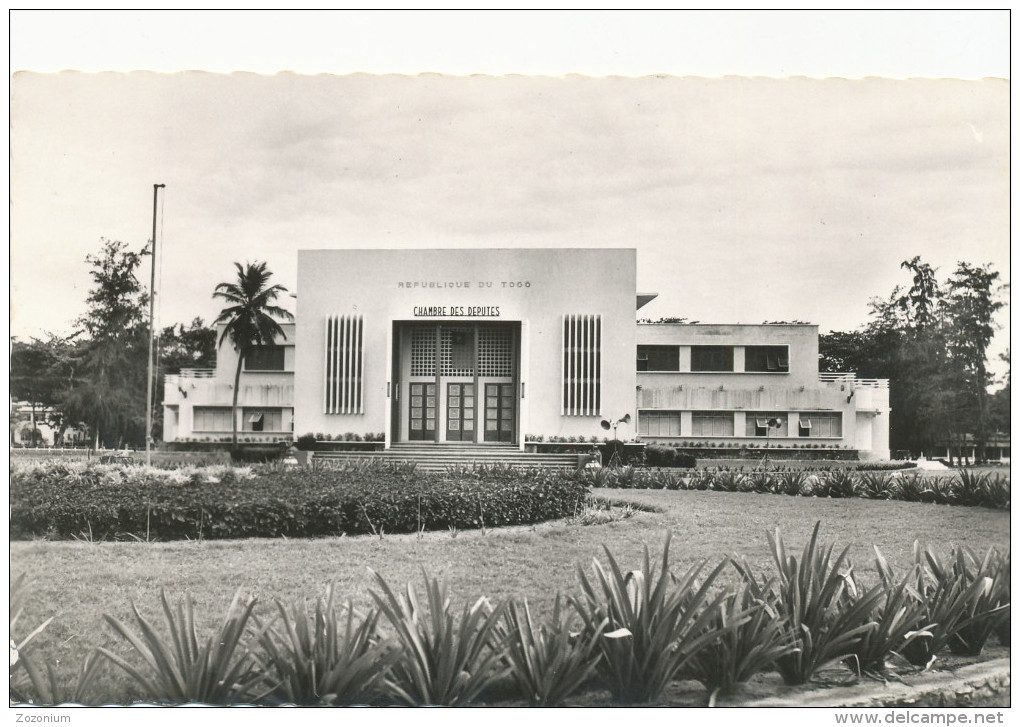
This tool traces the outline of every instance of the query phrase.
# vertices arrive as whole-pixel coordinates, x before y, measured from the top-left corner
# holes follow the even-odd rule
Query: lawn
[[[851,556],[859,571],[870,580],[874,544],[897,570],[908,566],[915,538],[946,553],[951,545],[963,545],[982,552],[992,546],[1009,549],[1010,513],[977,508],[854,499],[828,499],[704,491],[599,490],[596,494],[659,509],[605,525],[588,526],[562,521],[506,529],[302,540],[249,540],[157,543],[11,542],[11,574],[29,573],[33,587],[22,626],[30,628],[53,615],[55,620],[37,641],[40,652],[56,662],[60,674],[71,674],[91,649],[102,644],[126,652],[101,619],[105,612],[127,620],[133,600],[144,615],[156,617],[161,587],[175,596],[190,591],[205,623],[217,622],[237,588],[260,598],[259,614],[268,615],[270,600],[319,596],[330,581],[362,607],[369,604],[370,567],[394,585],[420,581],[422,567],[448,580],[455,599],[526,597],[539,612],[548,612],[557,591],[576,593],[576,566],[602,556],[602,545],[610,548],[624,569],[638,566],[643,543],[658,551],[666,531],[673,532],[673,561],[675,570],[705,557],[713,561],[730,554],[746,557],[758,569],[771,567],[765,532],[780,527],[789,549],[803,548],[815,521],[822,521],[821,540],[852,546]],[[113,701],[131,698],[127,681],[111,668],[103,677],[104,689]]]

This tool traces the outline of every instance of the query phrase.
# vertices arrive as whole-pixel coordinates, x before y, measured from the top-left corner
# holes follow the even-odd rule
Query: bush
[[[286,446],[274,445],[261,446],[239,447],[230,450],[231,461],[235,463],[243,463],[247,464],[272,462],[282,458],[286,451]]]
[[[297,438],[295,442],[296,448],[301,451],[314,451],[317,439],[313,433],[307,433]]]
[[[690,454],[679,450],[671,446],[651,444],[645,448],[645,465],[651,467],[675,467],[692,468],[696,466],[696,460],[694,456]]]
[[[508,470],[482,478],[473,473],[418,473],[411,467],[372,463],[330,468],[265,471],[259,474],[224,467],[167,471],[153,468],[57,462],[12,466],[10,492],[11,538],[49,537],[68,538],[91,532],[93,539],[136,536],[162,539],[268,537],[310,537],[345,534],[378,534],[528,524],[572,515],[589,492],[582,482],[557,472]]]

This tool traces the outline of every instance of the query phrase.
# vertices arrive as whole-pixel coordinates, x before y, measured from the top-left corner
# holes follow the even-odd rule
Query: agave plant
[[[741,490],[745,479],[745,475],[735,470],[723,469],[715,473],[709,489],[728,492],[737,492]]]
[[[993,548],[988,551],[984,559],[979,560],[973,552],[965,548],[958,548],[955,553],[956,557],[953,564],[954,575],[959,577],[966,583],[980,583],[984,585],[970,604],[966,617],[952,636],[949,643],[950,649],[955,653],[967,655],[979,655],[988,639],[1003,620],[1008,619],[1010,604],[1005,592],[1008,587],[1008,576],[1009,560],[1005,559]]]
[[[775,582],[775,605],[792,637],[798,640],[799,650],[776,659],[777,669],[788,684],[804,684],[821,668],[844,659],[853,653],[861,636],[874,627],[871,615],[884,590],[878,586],[864,593],[857,591],[848,560],[849,545],[834,561],[832,557],[833,545],[826,547],[817,544],[820,521],[815,526],[799,562],[795,556],[788,556],[780,531],[768,536],[773,556],[778,572],[778,578]],[[761,585],[745,562],[736,562],[735,566],[756,597],[763,600],[771,597],[769,593],[771,582]]]
[[[255,603],[254,597],[242,601],[240,590],[234,597],[218,629],[202,642],[196,628],[194,607],[190,594],[186,593],[182,601],[171,607],[165,592],[161,590],[161,603],[169,634],[163,637],[132,603],[140,634],[133,633],[123,622],[107,614],[103,616],[118,635],[126,639],[143,662],[143,666],[135,666],[119,655],[105,648],[98,649],[103,655],[125,671],[132,680],[154,699],[170,703],[195,702],[213,704],[251,703],[265,695],[257,689],[263,677],[255,668],[252,656],[243,641]]]
[[[970,653],[979,653],[988,636],[1008,609],[1008,605],[998,604],[994,579],[981,569],[971,568],[963,552],[955,550],[948,561],[942,561],[931,548],[922,550],[920,544],[915,542],[914,551],[917,568],[917,591],[922,594],[926,608],[923,621],[932,625],[926,630],[931,634],[916,639],[905,647],[904,656],[914,665],[927,666],[944,650],[955,644],[955,650]],[[957,637],[962,630],[965,635]]]
[[[258,638],[261,649],[256,655],[271,691],[270,696],[277,701],[302,705],[342,705],[371,702],[378,697],[391,664],[396,660],[397,650],[390,644],[380,641],[376,633],[380,612],[375,609],[358,621],[350,602],[342,609],[337,606],[334,589],[330,584],[324,599],[318,599],[311,614],[303,598],[288,606],[277,601],[278,622],[261,631]]]
[[[732,694],[738,685],[746,681],[756,674],[773,668],[777,659],[796,652],[799,647],[776,608],[774,590],[769,583],[763,590],[766,599],[758,598],[747,584],[741,584],[719,604],[710,627],[719,634],[694,656],[684,671],[685,675],[700,682],[712,692],[710,703],[714,703],[717,694]],[[727,628],[736,623],[735,629]]]
[[[493,608],[484,597],[465,607],[458,618],[453,614],[446,586],[437,579],[431,579],[425,573],[426,599],[423,607],[412,585],[408,584],[405,594],[398,596],[378,573],[371,572],[381,592],[372,592],[373,599],[394,630],[401,649],[387,679],[387,691],[408,705],[457,705],[472,701],[485,689],[508,674],[510,669],[503,665],[498,625],[506,608],[505,602]]]
[[[783,494],[794,496],[801,494],[804,489],[808,475],[804,470],[788,470],[780,473],[777,485],[777,491]]]
[[[993,477],[991,473],[978,473],[971,470],[959,469],[958,474],[959,480],[960,504],[974,506],[980,506],[999,509],[1010,509],[1010,478],[997,473]]]
[[[923,623],[925,608],[922,596],[915,588],[917,580],[917,565],[903,578],[897,581],[893,571],[877,547],[875,564],[884,590],[884,598],[877,605],[872,615],[876,627],[863,633],[847,663],[859,676],[866,673],[884,675],[889,671],[888,658],[892,656],[903,658],[902,653],[913,640],[930,636],[928,629],[932,625]]]
[[[882,500],[896,499],[898,489],[895,477],[890,472],[876,471],[868,471],[859,474],[859,496],[863,498]]]
[[[858,491],[857,475],[853,472],[845,468],[833,470],[824,477],[824,495],[831,498],[851,498],[857,496]]]
[[[744,491],[768,494],[776,492],[778,487],[778,477],[773,473],[766,471],[754,471],[746,476],[744,480],[742,489]]]
[[[520,605],[512,601],[505,613],[501,631],[504,636],[506,658],[509,663],[512,677],[522,696],[535,705],[549,706],[558,704],[575,692],[591,677],[602,657],[598,645],[603,633],[604,623],[587,632],[573,633],[567,611],[562,607],[561,598],[557,594],[551,621],[536,625],[526,600]]]
[[[929,488],[929,481],[918,473],[911,473],[900,478],[898,490],[898,499],[908,502],[922,502],[926,496],[925,493]]]
[[[669,572],[669,536],[666,537],[658,574],[652,563],[646,546],[641,570],[624,573],[607,547],[608,572],[596,559],[593,563],[594,577],[589,580],[583,569],[579,568],[582,596],[570,600],[584,622],[585,632],[589,637],[603,627],[605,632],[599,642],[602,658],[598,671],[616,700],[626,702],[651,702],[656,700],[665,688],[697,653],[720,634],[711,626],[718,604],[726,597],[725,592],[710,598],[711,589],[726,563],[722,561],[702,582],[699,578],[706,562],[694,566],[678,579]]]
[[[18,622],[23,614],[29,590],[27,574],[21,573],[12,581],[10,590],[9,629],[11,637],[9,687],[11,701],[43,705],[52,705],[68,703],[91,704],[96,700],[96,694],[93,685],[103,663],[94,652],[87,656],[73,684],[67,684],[58,677],[50,662],[39,663],[30,645],[52,622],[52,617],[35,628],[26,636],[20,639],[14,636],[20,629]]]

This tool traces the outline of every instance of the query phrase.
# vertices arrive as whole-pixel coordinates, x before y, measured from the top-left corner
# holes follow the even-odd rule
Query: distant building
[[[87,444],[87,437],[82,429],[74,427],[66,427],[58,443],[59,428],[52,425],[58,410],[38,404],[34,406],[30,402],[21,401],[12,403],[10,425],[11,445],[29,447],[36,446],[51,447],[57,444],[68,447]]]
[[[228,340],[218,349],[215,368],[204,369],[186,368],[165,377],[163,441],[230,441],[233,387],[238,355]],[[290,439],[293,433],[295,352],[295,327],[292,322],[280,325],[287,336],[247,357],[241,374],[237,416],[237,435],[253,442],[270,442]],[[223,329],[222,325],[216,329],[218,341]]]
[[[929,459],[940,459],[961,458],[968,462],[974,462],[979,452],[974,435],[968,433],[960,436],[958,441],[954,441],[951,448],[947,442],[943,442],[932,448],[926,453]],[[1006,433],[992,433],[986,439],[982,461],[1010,464],[1011,453],[1010,434]]]
[[[387,445],[400,442],[501,444],[523,449],[528,436],[589,438],[605,436],[601,421],[632,417],[619,431],[620,436],[679,444],[822,446],[858,449],[863,457],[888,458],[888,381],[860,380],[852,374],[819,374],[817,326],[715,326],[636,323],[635,311],[656,296],[636,292],[636,252],[632,249],[444,250],[319,250],[298,252],[298,321],[284,326],[286,336],[245,363],[239,395],[238,431],[248,441],[269,441],[302,434],[382,436]],[[188,370],[165,378],[164,439],[229,440],[236,352],[225,342],[214,369]]]

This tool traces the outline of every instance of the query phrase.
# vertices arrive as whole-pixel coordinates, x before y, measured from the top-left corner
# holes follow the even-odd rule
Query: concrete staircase
[[[436,444],[394,443],[389,450],[370,452],[341,451],[337,452],[314,452],[315,462],[360,462],[378,460],[393,462],[414,462],[421,471],[444,471],[451,467],[463,467],[503,465],[524,469],[533,468],[573,469],[577,467],[577,454],[552,454],[521,452],[516,446],[497,444],[489,445],[446,443]]]

